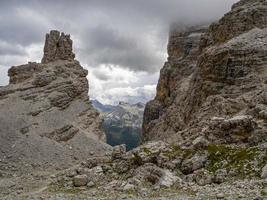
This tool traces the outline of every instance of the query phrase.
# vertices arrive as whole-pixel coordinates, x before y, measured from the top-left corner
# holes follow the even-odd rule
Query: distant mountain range
[[[105,105],[101,103],[97,100],[92,100],[92,105],[100,112],[103,119],[102,127],[107,137],[107,143],[113,146],[120,144],[126,144],[127,150],[131,149],[135,147],[140,143],[142,124],[143,120],[143,116],[145,104],[141,103],[134,104],[130,104],[125,102],[119,102],[118,106],[109,105]]]
[[[97,100],[92,100],[92,102],[91,100],[93,107],[97,109],[99,112],[103,113],[107,113],[112,112],[115,108],[117,106],[109,105],[105,105],[100,102]]]

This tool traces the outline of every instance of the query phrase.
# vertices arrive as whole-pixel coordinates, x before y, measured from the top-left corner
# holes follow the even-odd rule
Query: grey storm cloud
[[[84,56],[88,56],[87,64],[88,63],[93,66],[99,64],[116,65],[136,71],[144,71],[153,72],[158,69],[159,65],[162,61],[158,55],[156,54],[155,49],[149,46],[150,44],[145,41],[137,36],[131,36],[128,34],[122,33],[112,28],[103,25],[99,25],[99,26],[92,28],[86,33],[86,37],[83,37],[85,46],[84,49],[81,50]]]
[[[11,0],[9,4],[7,3],[1,4],[6,1],[0,2],[0,24],[1,28],[0,35],[0,40],[5,41],[11,44],[20,44],[24,46],[40,41],[42,39],[44,31],[47,31],[48,26],[48,22],[45,18],[38,14],[38,11],[30,7],[20,5],[21,1],[20,3],[16,4]]]
[[[25,50],[22,46],[8,43],[4,41],[1,41],[0,39],[0,56],[10,55],[14,55],[25,56],[26,54]]]
[[[102,81],[106,81],[110,79],[111,77],[108,75],[102,72],[98,71],[94,71],[93,73],[96,78]]]
[[[88,64],[93,67],[103,64],[112,64],[135,71],[145,71],[153,73],[159,70],[165,58],[164,56],[168,33],[168,24],[171,20],[180,21],[191,24],[203,22],[207,22],[215,20],[228,10],[235,0],[137,0],[52,0],[43,1],[39,0],[20,1],[18,0],[2,0],[0,3],[0,40],[10,44],[19,45],[26,47],[33,43],[41,43],[44,38],[44,34],[51,29],[57,29],[71,34],[79,42],[75,43],[76,54],[81,61]],[[9,46],[5,49],[1,46],[0,54],[16,54],[21,55],[23,51],[11,50]]]
[[[169,24],[173,22],[189,26],[198,24],[209,23],[218,19],[227,11],[236,0],[29,0],[25,1],[19,0],[0,0],[0,86],[8,83],[7,71],[10,66],[27,63],[29,61],[41,61],[45,33],[55,29],[70,34],[74,42],[74,49],[77,59],[89,70],[90,98],[95,98],[105,103],[115,104],[120,101],[134,102],[146,102],[154,97],[160,69],[166,59],[166,48],[168,37]]]

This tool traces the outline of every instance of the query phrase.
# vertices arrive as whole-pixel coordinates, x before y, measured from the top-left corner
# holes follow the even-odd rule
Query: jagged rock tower
[[[91,106],[88,95],[88,82],[86,77],[89,72],[82,68],[78,61],[74,60],[74,54],[72,51],[72,41],[69,36],[61,32],[61,36],[58,31],[51,31],[46,37],[44,52],[42,63],[31,62],[25,65],[11,67],[8,72],[10,79],[10,85],[0,88],[0,157],[4,159],[3,163],[13,163],[17,167],[32,164],[44,167],[67,166],[75,163],[75,160],[86,159],[91,155],[92,151],[101,154],[109,150],[110,147],[104,143],[105,139],[105,135],[100,129],[101,120],[97,111]]]
[[[56,30],[53,30],[49,33],[51,34],[46,34],[46,39],[44,49],[44,54],[42,59],[42,63],[46,63],[57,60],[74,60],[75,56],[75,55],[72,51],[72,40],[70,39],[70,35],[66,35],[63,33],[60,34],[60,32]]]

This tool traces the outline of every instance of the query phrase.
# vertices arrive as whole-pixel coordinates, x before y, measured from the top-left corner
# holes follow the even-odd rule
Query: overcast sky
[[[74,42],[74,49],[76,56],[83,66],[89,70],[90,94],[91,99],[95,98],[104,103],[115,104],[119,101],[137,102],[141,101],[145,102],[154,97],[160,69],[166,59],[166,51],[169,23],[175,21],[185,24],[193,24],[204,23],[216,20],[229,10],[231,6],[236,0],[52,0],[30,0],[26,1],[14,0],[0,0],[0,86],[8,83],[7,71],[10,66],[23,64],[29,61],[40,61],[42,57],[43,46],[45,34],[53,28],[71,35]]]

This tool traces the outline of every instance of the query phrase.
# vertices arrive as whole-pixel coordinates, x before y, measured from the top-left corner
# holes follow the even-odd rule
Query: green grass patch
[[[235,170],[240,178],[250,176],[259,176],[260,172],[259,170],[266,164],[267,160],[266,161],[267,156],[266,151],[255,148],[247,148],[235,147],[237,148],[227,146],[225,145],[209,145],[207,149],[209,154],[208,161],[206,168],[208,170],[211,172],[215,172],[216,170],[224,168],[228,171]]]

